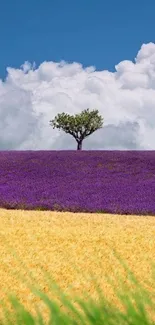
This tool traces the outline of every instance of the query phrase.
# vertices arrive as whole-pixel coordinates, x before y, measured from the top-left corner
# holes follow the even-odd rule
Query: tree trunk
[[[82,150],[82,141],[78,141],[77,150]]]

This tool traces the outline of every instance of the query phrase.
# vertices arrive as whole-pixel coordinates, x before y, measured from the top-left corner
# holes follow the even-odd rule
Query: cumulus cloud
[[[0,150],[76,150],[77,144],[75,140],[72,136],[50,126],[49,121],[55,117],[58,113],[64,112],[73,115],[87,108],[94,109],[98,109],[100,114],[104,119],[103,128],[95,132],[83,141],[83,150],[155,150],[155,50],[155,43],[143,44],[137,55],[134,62],[125,60],[115,66],[115,72],[103,71],[96,71],[94,67],[83,68],[81,64],[75,62],[71,64],[63,61],[59,63],[49,62],[44,62],[38,67],[33,63],[26,62],[18,69],[7,67],[7,76],[4,81],[0,80]]]

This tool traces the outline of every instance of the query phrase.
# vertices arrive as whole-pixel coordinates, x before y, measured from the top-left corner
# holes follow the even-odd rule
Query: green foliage
[[[47,272],[40,264],[39,269],[43,272],[51,292],[57,294],[57,298],[59,298],[59,302],[54,299],[51,300],[41,289],[38,283],[34,283],[36,281],[31,271],[19,257],[14,248],[10,246],[9,241],[5,238],[8,245],[8,250],[10,254],[16,257],[23,269],[27,273],[29,280],[25,278],[21,271],[14,270],[10,270],[12,274],[23,281],[35,296],[39,297],[48,309],[49,313],[48,312],[49,319],[48,324],[44,319],[39,306],[34,305],[37,315],[37,317],[33,316],[20,302],[16,296],[11,292],[8,296],[9,300],[13,308],[13,312],[9,311],[4,300],[0,300],[0,304],[3,308],[3,320],[0,318],[0,325],[46,325],[44,324],[80,325],[94,324],[103,325],[155,325],[154,318],[155,305],[154,302],[154,294],[151,290],[155,287],[147,281],[144,282],[150,285],[151,291],[145,288],[136,278],[134,274],[130,269],[127,264],[119,255],[116,250],[109,246],[112,250],[113,254],[123,267],[126,272],[126,276],[130,283],[134,284],[134,290],[130,288],[129,283],[123,281],[120,275],[117,275],[118,283],[116,284],[109,274],[105,275],[105,279],[113,288],[114,292],[121,303],[124,310],[123,312],[107,299],[102,290],[96,276],[93,272],[90,272],[90,279],[93,280],[98,297],[98,301],[93,299],[85,289],[84,292],[83,297],[74,296],[64,292],[55,281],[52,275]],[[87,276],[83,273],[82,275],[80,269],[74,265],[74,269],[88,281]],[[153,278],[155,274],[155,264],[152,264]],[[64,312],[60,307],[66,307]],[[149,312],[146,308],[149,307]]]
[[[103,118],[102,117],[98,115],[98,110],[94,110],[90,112],[88,108],[79,114],[76,114],[75,116],[63,113],[62,114],[58,114],[54,119],[50,121],[52,126],[53,126],[53,130],[55,128],[62,129],[65,133],[69,133],[70,134],[75,138],[77,142],[82,141],[83,139],[102,127],[103,122]]]

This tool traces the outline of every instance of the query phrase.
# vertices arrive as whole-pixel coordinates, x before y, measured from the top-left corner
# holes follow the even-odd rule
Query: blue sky
[[[25,61],[36,62],[37,66],[44,61],[57,61],[64,60],[70,62],[78,62],[86,66],[95,65],[97,70],[106,70],[114,71],[116,64],[125,59],[134,60],[137,53],[143,43],[154,42],[155,36],[154,32],[155,22],[154,18],[155,8],[155,0],[144,1],[136,0],[125,1],[121,0],[97,0],[29,0],[25,1],[21,0],[1,0],[0,17],[0,78],[6,77],[6,70],[7,66],[19,68]]]
[[[1,0],[0,13],[0,150],[76,150],[76,140],[62,130],[53,129],[49,122],[58,114],[63,112],[73,115],[79,113],[86,108],[97,109],[104,119],[103,128],[95,132],[84,140],[83,150],[155,150],[155,130],[154,126],[155,112],[155,0],[141,1],[110,0],[106,1],[101,0]],[[91,66],[97,69],[84,69]],[[67,62],[60,65],[62,60]],[[35,61],[36,69],[32,65]]]

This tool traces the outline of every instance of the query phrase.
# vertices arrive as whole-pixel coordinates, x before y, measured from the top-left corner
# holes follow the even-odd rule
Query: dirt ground
[[[138,280],[143,284],[145,280],[149,280],[151,284],[155,285],[152,276],[151,262],[155,262],[155,217],[149,216],[135,216],[80,213],[37,211],[8,210],[0,209],[0,255],[1,259],[0,266],[0,299],[6,299],[8,293],[12,292],[16,294],[21,302],[28,310],[35,314],[33,307],[35,302],[38,304],[41,300],[35,296],[20,279],[18,275],[16,277],[12,272],[16,271],[24,275],[25,279],[29,279],[26,268],[22,267],[16,258],[8,250],[9,245],[13,248],[23,262],[34,275],[35,281],[46,294],[53,299],[56,293],[51,293],[49,286],[39,265],[43,266],[43,269],[49,272],[57,283],[65,293],[71,294],[72,293],[82,297],[83,289],[96,300],[98,296],[93,283],[89,276],[91,271],[96,276],[102,290],[107,299],[116,304],[116,297],[113,290],[104,277],[105,274],[112,275],[111,274],[124,276],[124,281],[127,282],[127,275],[118,261],[113,254],[110,247],[115,248],[120,257],[123,258]],[[41,310],[46,313],[47,309],[43,307],[45,305],[40,303]],[[74,269],[74,265],[79,268],[81,275]],[[74,289],[70,292],[69,285],[73,285]],[[85,280],[82,274],[86,275],[87,279]]]

